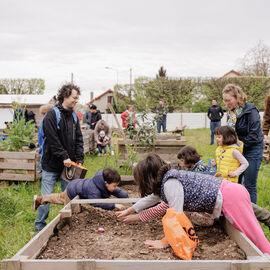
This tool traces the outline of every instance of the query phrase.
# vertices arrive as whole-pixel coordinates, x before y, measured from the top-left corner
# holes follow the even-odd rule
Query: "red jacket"
[[[125,111],[121,114],[122,123],[122,127],[124,128],[128,128],[129,123],[130,119],[128,118],[133,117],[132,114],[134,113],[129,113],[129,111],[127,110]],[[134,121],[134,127],[135,129],[136,122],[135,118]]]

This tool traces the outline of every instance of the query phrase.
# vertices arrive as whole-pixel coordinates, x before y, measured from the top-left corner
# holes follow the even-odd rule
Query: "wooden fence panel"
[[[11,152],[1,151],[0,154],[0,181],[35,181],[37,178],[37,167],[38,169],[37,161],[38,155],[34,152]]]

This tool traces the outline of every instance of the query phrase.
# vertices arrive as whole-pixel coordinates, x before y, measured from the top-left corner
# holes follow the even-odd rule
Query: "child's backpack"
[[[43,125],[43,121],[46,115],[45,115],[41,122],[38,133],[38,141],[39,149],[38,153],[40,153],[41,154],[40,159],[38,170],[38,172],[41,172],[41,165],[43,153],[43,149],[46,139],[45,135],[44,134]],[[58,107],[55,106],[51,108],[55,111],[56,116],[57,128],[58,129],[60,129],[59,124],[59,123],[61,119],[61,115],[60,111]],[[75,122],[75,124],[77,124],[78,118],[75,112],[73,110],[72,115]]]

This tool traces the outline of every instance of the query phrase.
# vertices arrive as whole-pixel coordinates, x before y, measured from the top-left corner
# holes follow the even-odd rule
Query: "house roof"
[[[237,76],[242,76],[240,73],[235,71],[236,70],[232,70],[228,72],[221,77],[225,77],[232,73],[236,75]]]
[[[4,104],[6,105],[10,104],[15,101],[16,102],[24,104],[29,104],[33,105],[35,104],[39,105],[46,104],[50,101],[51,97],[51,96],[44,94],[46,95],[5,95],[1,94],[0,97],[0,104]]]
[[[90,104],[99,99],[105,95],[109,93],[114,93],[114,91],[110,89],[106,91],[100,95],[93,99],[89,102],[86,104]]]

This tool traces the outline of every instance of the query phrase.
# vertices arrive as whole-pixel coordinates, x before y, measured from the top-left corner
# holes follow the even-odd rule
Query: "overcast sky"
[[[155,76],[160,66],[164,66],[167,71],[167,75],[172,77],[185,76],[221,76],[233,69],[237,69],[237,60],[261,40],[270,47],[270,37],[269,33],[270,21],[270,0],[228,0],[224,1],[210,0],[138,0],[134,1],[124,0],[43,0],[0,0],[0,78],[45,78],[46,93],[54,95],[61,84],[71,79],[71,72],[74,72],[74,82],[80,86],[83,93],[81,102],[84,102],[90,91],[94,91],[95,96],[114,86],[118,79],[119,83],[129,83],[131,67],[133,79],[139,76]],[[113,69],[104,69],[109,66]]]

